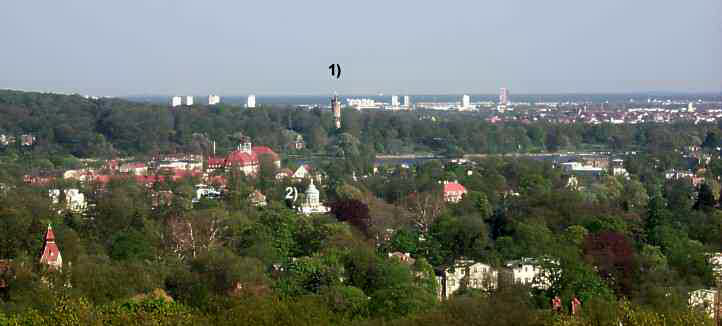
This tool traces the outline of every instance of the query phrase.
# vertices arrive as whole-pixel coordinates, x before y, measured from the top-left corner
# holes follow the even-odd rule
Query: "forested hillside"
[[[131,102],[117,99],[87,99],[83,97],[11,91],[0,91],[0,133],[11,134],[33,133],[38,139],[38,150],[43,152],[69,154],[77,158],[118,156],[175,152],[202,152],[208,149],[208,141],[215,141],[220,152],[232,148],[237,140],[234,136],[239,132],[253,138],[254,142],[280,150],[291,141],[290,136],[296,133],[302,135],[310,152],[335,155],[343,152],[371,151],[381,154],[435,153],[454,156],[469,153],[550,152],[583,148],[590,146],[614,150],[646,149],[659,151],[689,144],[701,144],[710,129],[718,130],[717,126],[684,124],[662,125],[584,125],[578,124],[564,125],[541,122],[493,124],[485,122],[480,114],[472,113],[451,113],[430,111],[400,112],[343,110],[342,127],[339,131],[333,128],[330,113],[319,110],[305,110],[286,107],[264,107],[248,110],[233,106],[196,106],[189,108],[175,108]]]
[[[0,94],[0,134],[19,136],[30,132],[38,137],[35,145],[7,144],[0,152],[0,324],[22,325],[77,324],[205,325],[619,325],[712,325],[712,320],[702,308],[688,306],[690,292],[715,287],[715,266],[708,258],[722,256],[722,237],[720,133],[717,125],[669,124],[621,125],[489,124],[475,114],[416,112],[359,112],[344,109],[344,129],[333,132],[329,112],[270,107],[247,110],[227,106],[172,109],[109,99],[90,100],[79,97],[5,91]],[[195,197],[202,174],[145,183],[120,172],[108,173],[107,182],[57,178],[46,183],[25,184],[20,177],[29,169],[52,170],[82,165],[79,159],[163,153],[208,151],[208,140],[216,141],[221,152],[236,145],[240,133],[284,153],[290,129],[306,138],[309,148],[300,154],[319,153],[338,157],[312,166],[319,177],[277,178],[277,168],[266,165],[255,175],[245,175],[233,166],[207,173],[225,179],[220,197]],[[510,157],[490,157],[467,162],[427,161],[412,166],[384,165],[371,169],[372,154],[426,151],[454,156],[463,152],[554,151],[591,145],[614,149],[625,173],[618,174],[599,168],[597,174],[576,176],[547,161]],[[494,286],[483,286],[464,277],[447,296],[440,292],[449,276],[465,268],[458,262],[470,262],[497,273]],[[288,186],[299,191],[299,201],[309,200],[312,188],[329,213],[303,215],[286,198]],[[533,258],[540,273],[523,283],[510,277],[514,262]],[[50,228],[63,261],[55,266],[41,262]],[[82,193],[88,206],[80,212],[68,208],[66,189]],[[447,184],[465,189],[458,199],[447,199]],[[268,205],[257,205],[250,196],[257,191],[264,195]],[[573,299],[581,301],[581,311],[570,317]],[[558,297],[565,304],[553,313],[551,301]]]

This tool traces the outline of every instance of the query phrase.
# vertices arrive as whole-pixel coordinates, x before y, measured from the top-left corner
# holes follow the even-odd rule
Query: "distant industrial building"
[[[208,105],[215,105],[220,103],[220,96],[216,95],[209,95],[208,100]]]
[[[246,107],[249,108],[255,108],[256,106],[256,99],[255,95],[252,94],[248,96],[247,101]]]
[[[341,128],[341,103],[340,99],[335,93],[331,100],[331,107],[333,112],[335,124],[335,126],[337,129]]]
[[[358,110],[367,109],[376,109],[380,106],[372,99],[363,98],[359,99],[346,99],[347,103],[347,105],[354,108]]]
[[[178,96],[173,96],[171,100],[171,107],[175,107],[183,105],[182,104],[182,97]]]

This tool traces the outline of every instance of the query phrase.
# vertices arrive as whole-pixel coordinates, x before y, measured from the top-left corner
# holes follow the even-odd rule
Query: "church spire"
[[[55,236],[50,223],[49,225],[48,223],[48,227],[45,238],[46,242],[54,242],[55,238]]]
[[[48,269],[54,269],[59,270],[62,266],[62,257],[59,249],[55,241],[55,236],[51,226],[49,223],[47,232],[45,236],[45,242],[41,258],[39,263],[48,265]]]

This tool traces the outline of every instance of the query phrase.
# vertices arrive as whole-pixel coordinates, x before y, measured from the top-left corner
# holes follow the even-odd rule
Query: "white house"
[[[119,172],[124,173],[126,173],[136,175],[144,175],[147,173],[148,169],[147,165],[145,163],[139,162],[130,162],[132,163],[128,163],[122,164],[119,168]]]
[[[400,252],[396,251],[398,252],[392,252],[388,253],[388,257],[391,258],[395,257],[400,260],[399,261],[408,265],[412,265],[414,264],[416,260],[415,259],[411,257],[410,253]]]
[[[707,260],[708,264],[712,266],[712,269],[715,274],[715,276],[720,277],[722,276],[722,252],[714,252],[716,253],[711,253],[707,254]]]
[[[518,260],[513,260],[506,263],[506,266],[511,273],[512,281],[517,284],[527,285],[533,288],[540,289],[548,289],[551,285],[551,280],[543,275],[539,259],[527,258],[526,257]]]
[[[580,162],[567,162],[560,164],[561,169],[566,173],[570,173],[582,176],[600,176],[604,171],[604,169],[597,167],[584,165]]]
[[[310,170],[311,170],[310,166],[306,165],[302,165],[293,173],[292,178],[298,180],[302,180],[307,178],[311,178],[312,174],[311,176]]]
[[[461,260],[456,262],[453,266],[441,271],[436,278],[438,287],[437,292],[439,299],[447,299],[463,286],[468,288],[479,289],[483,291],[491,291],[497,288],[498,284],[498,272],[489,265],[483,263],[466,260]]]
[[[686,171],[681,171],[672,169],[666,172],[665,173],[665,179],[669,180],[672,179],[690,178],[694,177],[694,173],[693,172],[688,170]]]
[[[578,178],[574,175],[569,175],[568,180],[567,178],[566,188],[573,190],[579,190],[579,182]]]
[[[65,197],[65,204],[67,209],[72,212],[76,213],[80,213],[84,212],[87,208],[87,203],[84,194],[79,191],[79,189],[72,188],[63,190],[63,193]],[[52,204],[60,204],[60,189],[49,189],[49,195]]]
[[[716,292],[714,289],[700,289],[690,292],[689,299],[688,303],[690,307],[701,309],[707,313],[710,317],[714,318],[714,312]]]
[[[195,190],[196,194],[192,201],[194,203],[201,202],[199,201],[203,198],[216,199],[222,196],[222,192],[213,187],[202,184],[195,185]]]
[[[629,179],[630,177],[629,172],[623,167],[612,167],[611,170],[611,174],[614,176],[621,176],[626,179]]]
[[[167,169],[176,170],[174,169],[183,170],[200,170],[203,168],[203,164],[201,161],[189,160],[168,160],[166,161],[158,161],[156,168],[159,169]],[[138,171],[142,171],[142,168],[139,166],[137,166]],[[121,167],[121,173],[122,171],[122,165]]]
[[[70,179],[77,180],[83,182],[93,180],[93,175],[97,174],[95,170],[86,168],[87,169],[72,170],[68,170],[63,173],[63,178],[66,179]]]

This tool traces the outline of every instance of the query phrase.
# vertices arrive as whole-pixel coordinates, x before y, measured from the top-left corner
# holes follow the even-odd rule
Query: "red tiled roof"
[[[263,154],[269,154],[272,156],[273,160],[278,160],[279,158],[277,154],[270,148],[266,146],[258,146],[252,148],[252,152],[258,156],[262,155]]]
[[[249,197],[250,197],[254,200],[259,201],[265,201],[266,197],[266,196],[262,194],[259,190],[255,190]]]
[[[45,240],[48,241],[53,241],[55,240],[55,236],[53,231],[52,228],[49,227],[46,234]]]
[[[59,249],[55,243],[53,242],[48,242],[47,244],[46,242],[40,262],[43,263],[53,263],[57,261],[58,257],[60,257],[60,253]]]
[[[148,176],[139,175],[135,176],[136,183],[147,184],[151,184],[156,182],[160,182],[164,181],[164,176],[160,176],[150,175]]]
[[[444,183],[444,188],[443,190],[445,194],[452,193],[464,193],[467,191],[465,187],[458,183],[454,183],[450,182],[445,184]]]
[[[250,165],[254,165],[258,164],[258,160],[257,156],[254,152],[250,153],[246,153],[239,150],[236,150],[228,154],[225,163],[226,166],[237,165],[245,166]]]
[[[226,157],[208,157],[207,162],[209,167],[219,167],[217,166],[227,167],[235,165],[246,166],[259,165],[259,155],[270,154],[274,161],[280,160],[279,156],[270,148],[266,146],[257,146],[252,148],[250,153],[245,152],[238,150],[231,151]]]
[[[223,157],[209,157],[208,160],[208,165],[211,166],[223,165],[225,161],[225,158]]]
[[[105,184],[109,183],[111,180],[111,176],[109,175],[95,175],[94,181]]]
[[[55,240],[54,232],[50,226],[48,226],[48,230],[45,239],[46,239],[42,255],[40,261],[42,263],[47,263],[51,264],[56,262],[60,258],[60,253],[59,249],[54,240]]]
[[[173,172],[174,173],[172,177],[173,181],[177,181],[177,180],[189,177],[199,176],[201,172],[194,170],[193,170],[174,169]]]
[[[50,183],[50,182],[54,180],[54,177],[45,177],[35,176],[25,175],[23,180],[25,181],[23,182],[33,185],[46,185]]]

